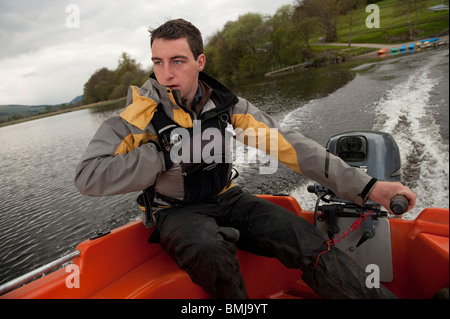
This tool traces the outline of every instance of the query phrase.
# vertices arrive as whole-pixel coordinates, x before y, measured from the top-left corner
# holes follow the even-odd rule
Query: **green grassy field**
[[[397,43],[409,40],[408,21],[405,5],[397,0],[386,0],[375,3],[379,6],[380,20],[380,28],[375,28],[369,29],[366,25],[366,19],[372,12],[365,12],[365,8],[362,8],[353,13],[352,18],[353,23],[352,28],[352,43]],[[420,6],[417,10],[417,30],[416,39],[421,38],[438,35],[449,27],[449,10],[435,12],[427,10],[428,8],[443,3],[439,0],[435,1],[421,1]],[[348,16],[340,16],[338,24],[338,28],[339,42],[347,43],[350,30]],[[411,23],[414,27],[416,16],[416,12],[410,12],[410,17]],[[450,1],[443,1],[444,4],[448,5]]]
[[[375,3],[379,6],[380,20],[380,28],[375,28],[369,29],[366,25],[366,19],[372,12],[365,12],[365,6],[353,12],[352,17],[352,32],[351,43],[355,44],[359,43],[378,44],[396,44],[410,41],[407,16],[405,7],[407,6],[398,0],[386,0]],[[420,6],[417,11],[417,25],[416,22],[416,12],[410,12],[411,25],[416,28],[415,40],[441,36],[448,33],[449,23],[449,10],[444,11],[434,12],[426,9],[430,7],[443,3],[447,5],[449,1],[438,1],[422,0]],[[349,33],[349,16],[340,16],[338,22],[338,43],[342,43],[342,45],[328,45],[318,44],[321,42],[318,38],[311,47],[313,51],[317,56],[315,60],[322,60],[326,61],[338,56],[344,56],[346,61],[351,57],[379,50],[377,48],[365,47],[348,47]]]

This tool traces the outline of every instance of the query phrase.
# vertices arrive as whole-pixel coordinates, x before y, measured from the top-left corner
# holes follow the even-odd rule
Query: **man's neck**
[[[197,105],[200,101],[201,100],[203,95],[203,91],[201,86],[199,82],[198,87],[196,93],[191,103],[190,104],[190,108],[191,110],[195,110]]]
[[[191,110],[194,110],[196,105],[201,98],[202,94],[202,91],[199,84],[198,84],[196,93],[194,95],[192,98],[190,97],[183,98],[181,102],[182,102],[184,106]]]

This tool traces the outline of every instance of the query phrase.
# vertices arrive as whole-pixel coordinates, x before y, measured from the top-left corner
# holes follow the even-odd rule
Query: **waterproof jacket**
[[[182,167],[178,162],[166,169],[166,162],[154,127],[151,122],[159,103],[169,118],[182,128],[192,128],[195,123],[225,113],[229,115],[236,139],[265,151],[292,169],[330,189],[339,197],[363,205],[375,181],[360,169],[351,167],[336,156],[330,153],[321,145],[305,137],[295,130],[281,128],[273,118],[261,111],[246,100],[238,97],[223,85],[205,73],[201,72],[198,79],[212,89],[212,93],[199,114],[190,110],[183,105],[178,91],[160,85],[152,75],[141,88],[130,86],[125,109],[105,120],[100,127],[89,144],[76,169],[75,185],[82,194],[90,196],[105,196],[140,191],[154,185],[156,192],[167,197],[183,201],[190,190],[184,188]],[[234,185],[230,183],[223,192]]]

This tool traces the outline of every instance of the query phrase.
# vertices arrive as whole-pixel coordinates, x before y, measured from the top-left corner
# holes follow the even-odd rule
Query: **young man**
[[[261,255],[278,258],[286,267],[299,268],[303,271],[303,280],[324,298],[389,298],[394,297],[386,288],[366,289],[365,284],[366,274],[345,254],[334,248],[318,257],[319,252],[326,250],[325,240],[314,226],[284,209],[243,191],[231,182],[231,164],[223,154],[223,147],[208,147],[200,137],[206,132],[219,132],[219,141],[233,132],[254,132],[256,140],[266,142],[268,149],[275,139],[269,137],[275,135],[278,159],[296,171],[331,189],[340,197],[363,205],[368,198],[387,208],[393,195],[404,194],[409,201],[408,211],[414,206],[416,195],[400,183],[377,181],[358,169],[350,167],[337,157],[330,154],[321,146],[295,131],[280,128],[275,121],[247,101],[237,97],[222,84],[202,72],[206,63],[200,31],[187,21],[180,19],[167,22],[151,32],[152,59],[155,72],[141,88],[130,87],[126,109],[104,122],[90,143],[77,169],[75,183],[81,193],[92,196],[103,196],[145,190],[142,203],[147,207],[147,213],[153,205],[151,217],[156,227],[151,240],[160,242],[163,248],[192,279],[214,298],[247,298],[246,291],[235,252],[237,248]],[[200,147],[201,155],[194,151],[186,157],[180,155],[180,143],[185,146]],[[207,160],[204,155],[216,156],[214,161]],[[249,142],[252,138],[245,136],[244,141]],[[188,135],[179,140],[185,131]]]

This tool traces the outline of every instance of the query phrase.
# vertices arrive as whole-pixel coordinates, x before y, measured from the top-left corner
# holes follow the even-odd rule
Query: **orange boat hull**
[[[159,244],[149,244],[148,239],[153,229],[146,229],[139,220],[111,231],[108,235],[92,240],[87,240],[77,245],[81,255],[74,259],[71,267],[65,267],[6,294],[0,298],[116,298],[120,299],[127,298],[187,299],[209,298],[202,288],[193,283],[185,272],[179,269],[173,260],[161,249]],[[390,223],[394,280],[383,284],[400,298],[431,298],[439,289],[448,287],[449,277],[449,209],[425,209],[416,220],[391,219]],[[238,250],[241,269],[250,298],[320,298],[301,279],[301,270],[287,269],[276,259],[257,256]],[[264,195],[260,196],[281,205],[312,223],[314,213],[302,210],[294,197]],[[71,281],[75,276],[80,280],[76,283]]]

